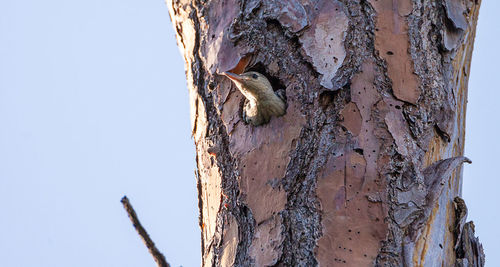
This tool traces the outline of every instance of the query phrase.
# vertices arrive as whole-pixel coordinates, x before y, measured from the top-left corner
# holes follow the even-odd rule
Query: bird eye
[[[258,79],[258,75],[256,74],[252,74],[252,78],[254,79]]]

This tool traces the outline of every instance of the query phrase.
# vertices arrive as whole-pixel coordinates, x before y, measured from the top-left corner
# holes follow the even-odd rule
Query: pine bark
[[[463,158],[467,85],[480,0],[223,0],[167,0],[178,43],[185,60],[191,107],[192,132],[196,146],[197,175],[202,249],[202,266],[484,266],[484,255],[471,222],[466,223],[467,208],[461,196]],[[269,78],[275,90],[282,89],[286,91],[287,111],[284,116],[272,119],[268,124],[255,127],[242,121],[244,98],[228,79],[218,74],[227,71],[238,73],[249,70],[257,71]]]

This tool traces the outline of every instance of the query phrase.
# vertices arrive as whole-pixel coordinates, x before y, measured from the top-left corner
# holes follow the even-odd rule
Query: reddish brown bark
[[[203,266],[372,266],[467,266],[483,266],[484,256],[471,224],[465,224],[465,204],[461,206],[461,164],[467,160],[463,155],[468,73],[480,1],[456,0],[435,1],[425,0],[302,0],[270,1],[248,0],[203,1],[169,0],[168,4],[180,47],[186,61],[187,78],[191,101],[192,127],[197,153],[197,169],[202,240]],[[243,97],[231,82],[218,74],[229,70],[238,73],[248,70],[260,71],[270,79],[275,89],[286,89],[287,114],[257,128],[242,121]]]

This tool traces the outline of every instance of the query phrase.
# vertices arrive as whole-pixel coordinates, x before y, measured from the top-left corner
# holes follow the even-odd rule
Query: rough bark
[[[463,157],[467,84],[480,1],[458,0],[239,0],[207,1],[167,0],[171,18],[177,33],[178,44],[186,62],[186,73],[191,103],[191,121],[196,153],[203,266],[446,266],[483,266],[484,260],[481,245],[474,235],[474,226],[466,221],[466,206],[460,198],[462,179],[461,164],[469,160]],[[221,73],[225,71],[240,72],[252,70],[265,74],[271,81],[275,90],[285,89],[288,113],[257,128],[242,121],[243,97]]]

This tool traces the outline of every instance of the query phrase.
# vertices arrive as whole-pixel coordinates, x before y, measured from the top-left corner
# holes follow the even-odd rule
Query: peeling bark
[[[484,255],[471,223],[466,223],[466,204],[460,200],[462,180],[461,164],[467,160],[463,154],[468,74],[480,1],[458,0],[433,1],[429,0],[238,0],[210,1],[167,0],[170,15],[177,33],[177,41],[186,62],[186,73],[191,103],[192,132],[195,140],[203,266],[435,266],[484,266]],[[251,70],[260,72],[270,80],[275,90],[284,90],[287,102],[286,114],[258,127],[243,123],[242,116],[244,98],[229,80],[218,74],[227,71],[240,73]]]

